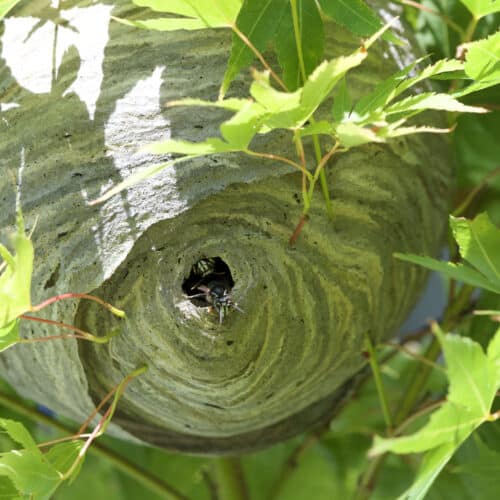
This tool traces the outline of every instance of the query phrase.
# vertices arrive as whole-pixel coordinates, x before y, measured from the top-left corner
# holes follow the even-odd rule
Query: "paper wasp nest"
[[[393,260],[393,251],[435,254],[444,230],[450,175],[445,138],[430,135],[399,139],[388,145],[368,145],[343,154],[326,169],[336,217],[329,221],[319,189],[308,222],[293,249],[287,242],[301,214],[301,175],[277,163],[257,161],[238,155],[207,157],[170,168],[93,208],[87,202],[140,168],[159,160],[136,150],[142,145],[170,137],[198,140],[215,135],[225,114],[214,109],[166,108],[164,102],[186,96],[215,99],[229,52],[230,34],[224,30],[165,33],[141,31],[110,20],[110,15],[127,18],[138,13],[124,0],[103,3],[65,2],[58,12],[40,0],[20,4],[0,29],[0,160],[1,228],[14,222],[14,186],[8,171],[22,170],[22,206],[29,226],[39,217],[33,236],[36,254],[33,288],[33,303],[62,292],[93,293],[127,311],[121,333],[105,346],[70,340],[16,346],[0,356],[0,373],[22,394],[81,422],[104,395],[134,369],[147,363],[149,371],[132,382],[121,400],[112,433],[180,450],[210,453],[239,452],[262,447],[302,431],[328,418],[366,362],[361,351],[366,333],[376,340],[392,335],[414,303],[426,275],[419,269]],[[367,60],[348,80],[354,99],[415,57],[410,46],[394,47],[380,41]],[[43,312],[48,316],[102,335],[117,325],[118,320],[89,302],[64,301]],[[329,30],[327,57],[352,51],[359,42],[337,26]],[[295,150],[286,133],[260,139],[260,147],[293,158]],[[23,323],[23,335],[38,337],[56,333],[51,326]],[[245,86],[244,78],[235,84],[233,92]],[[222,291],[213,287],[222,280]]]

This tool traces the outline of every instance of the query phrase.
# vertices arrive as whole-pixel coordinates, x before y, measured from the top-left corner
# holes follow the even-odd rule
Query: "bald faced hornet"
[[[203,278],[207,277],[212,274],[218,274],[222,275],[225,273],[221,270],[217,271],[218,263],[217,258],[202,258],[194,264],[191,269],[191,274]]]
[[[207,284],[200,284],[195,288],[201,292],[187,297],[191,299],[196,298],[203,298],[209,307],[212,307],[219,314],[219,324],[222,324],[223,320],[226,315],[228,310],[232,308],[242,313],[244,313],[232,299],[226,284],[224,281],[219,281],[216,280],[208,282]]]
[[[188,277],[189,285],[185,283],[184,289],[189,299],[199,307],[208,307],[218,314],[219,318],[219,324],[222,324],[224,318],[230,309],[234,309],[242,313],[244,313],[232,299],[230,292],[234,284],[229,268],[225,262],[217,256],[212,258],[203,258],[199,260],[192,266],[189,278]]]

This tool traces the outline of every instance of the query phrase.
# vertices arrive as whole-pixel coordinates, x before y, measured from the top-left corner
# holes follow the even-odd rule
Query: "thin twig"
[[[275,80],[282,89],[287,92],[288,88],[278,75],[277,75],[267,62],[263,56],[243,32],[241,32],[235,23],[231,23],[231,28],[236,34],[250,49],[259,60],[264,67],[268,70],[270,74]]]
[[[31,312],[37,312],[41,310],[51,304],[65,299],[84,299],[96,302],[107,309],[115,315],[120,317],[124,317],[125,313],[119,309],[97,297],[92,295],[79,293],[64,293],[52,297],[31,308]]]
[[[242,467],[240,457],[221,457],[214,460],[214,477],[217,490],[220,500],[249,500],[250,498]]]
[[[66,328],[79,334],[78,338],[83,338],[87,339],[89,335],[94,336],[87,332],[72,325],[53,320],[42,318],[32,316],[23,314],[19,317],[25,320],[43,323],[48,324],[62,328]],[[35,341],[44,341],[48,339],[54,337],[44,337],[39,339],[24,339],[22,340]],[[63,337],[76,337],[67,335],[65,336],[56,336],[56,338]]]
[[[396,349],[404,353],[418,361],[429,366],[434,369],[444,372],[447,371],[443,367],[431,361],[423,356],[417,354],[412,351],[403,344],[394,343],[390,342],[385,342],[381,345],[389,346],[388,347]]]
[[[500,175],[500,166],[498,166],[484,177],[480,184],[479,184],[468,194],[464,200],[452,213],[453,216],[457,217],[461,215],[468,207],[480,191],[484,189],[487,185],[490,182],[496,177]]]
[[[21,339],[20,343],[44,342],[52,340],[73,338],[74,339],[80,339],[100,343],[107,343],[113,334],[100,337],[94,335],[69,324],[53,320],[46,319],[23,314],[19,317],[26,320],[48,324],[76,332],[76,334],[67,334],[48,336],[37,338],[25,338]]]
[[[251,156],[276,161],[282,162],[292,166],[300,171],[309,178],[313,178],[312,177],[311,173],[306,170],[303,166],[296,162],[285,157],[284,157],[270,153],[264,153],[251,150],[245,150],[244,152]]]
[[[420,3],[410,0],[399,0],[401,4],[407,5],[415,8],[422,11],[435,15],[439,17],[449,26],[455,31],[459,34],[462,40],[465,36],[465,31],[456,23],[452,19],[445,15],[427,6],[421,5]]]
[[[327,431],[330,425],[326,425],[314,432],[309,433],[297,447],[291,452],[281,471],[280,476],[274,486],[269,496],[269,500],[273,500],[278,498],[283,487],[297,467],[299,462],[306,453],[309,450],[319,441],[323,433]]]
[[[385,421],[388,435],[391,435],[393,426],[386,393],[382,380],[380,369],[373,344],[368,334],[365,337],[365,341],[369,355],[369,361],[372,371],[378,395]]]
[[[445,398],[431,403],[427,403],[423,405],[418,409],[398,426],[394,431],[394,435],[399,435],[415,420],[421,416],[439,407],[446,402]]]

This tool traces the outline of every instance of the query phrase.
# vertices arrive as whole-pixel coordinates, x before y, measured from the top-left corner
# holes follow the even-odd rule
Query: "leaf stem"
[[[38,338],[21,339],[20,343],[42,342],[51,340],[71,338],[87,340],[97,343],[107,343],[112,336],[116,335],[117,332],[114,331],[107,335],[99,337],[78,328],[72,325],[57,321],[48,319],[35,317],[24,314],[20,316],[21,319],[53,325],[61,328],[65,328],[70,330],[76,332],[76,335],[61,335],[49,336]]]
[[[373,484],[376,476],[385,459],[386,454],[382,454],[372,459],[368,467],[365,472],[362,476],[359,482],[359,485],[353,500],[367,500],[371,496],[371,492],[373,488]]]
[[[432,368],[427,365],[415,367],[413,380],[405,392],[405,395],[395,416],[395,421],[396,425],[401,424],[414,406],[420,396],[421,392],[425,385],[431,372]],[[441,347],[437,338],[433,338],[424,356],[429,360],[434,361],[440,353]]]
[[[431,368],[445,372],[444,368],[438,364],[431,361],[424,356],[421,356],[413,352],[402,344],[395,343],[391,342],[386,342],[382,344],[384,345],[402,352],[406,354],[412,358],[422,363],[427,365]]]
[[[270,153],[263,153],[247,149],[247,150],[243,151],[248,155],[260,158],[283,162],[296,168],[299,170],[310,179],[312,179],[312,174],[304,167],[298,163],[285,157],[284,157]]]
[[[273,70],[259,51],[252,43],[248,37],[234,24],[231,24],[231,28],[234,32],[249,48],[255,55],[277,83],[284,91],[288,91],[288,89],[284,82],[281,79]],[[223,95],[219,95],[219,99],[223,99]]]
[[[387,429],[387,434],[391,436],[393,425],[388,403],[386,392],[382,381],[380,369],[374,347],[369,335],[366,333],[365,340],[369,355],[369,362],[372,370],[377,391]]]
[[[441,400],[433,402],[429,404],[425,404],[411,415],[394,430],[394,435],[398,436],[416,419],[441,406],[446,402],[446,399],[441,399]]]
[[[485,188],[488,183],[496,177],[500,175],[500,165],[494,169],[495,170],[490,171],[474,189],[470,191],[463,201],[452,213],[453,216],[457,217],[463,214],[463,213],[481,190]]]
[[[302,81],[302,83],[306,81],[307,77],[304,60],[302,46],[302,39],[299,22],[297,4],[297,0],[290,0],[291,9],[294,32],[294,36],[296,44],[297,54]]]
[[[304,59],[302,44],[302,39],[298,15],[297,0],[290,0],[294,32],[294,36],[296,44],[297,54],[301,76],[302,82],[303,83],[307,80],[307,76]],[[333,209],[326,176],[323,170],[320,170],[320,183],[327,210],[328,218],[333,219]],[[312,138],[314,151],[317,164],[319,165],[322,157],[320,141],[317,135],[313,134]],[[310,117],[311,124],[315,123],[314,117]]]
[[[240,459],[237,457],[223,457],[214,459],[214,472],[215,482],[217,486],[218,496],[219,500],[249,500],[249,495]]]
[[[422,390],[427,382],[432,369],[429,365],[415,367],[411,381],[405,393],[405,395],[395,416],[395,424],[400,425],[411,411],[420,396]],[[443,330],[448,330],[450,326],[454,323],[455,318],[469,301],[474,288],[469,286],[463,286],[457,296],[453,303],[449,305],[445,313],[441,326]],[[441,350],[440,342],[434,337],[424,356],[430,361],[435,361]]]
[[[281,471],[280,476],[271,491],[268,500],[273,500],[279,497],[284,486],[297,467],[299,462],[302,458],[321,438],[322,434],[330,428],[328,423],[324,427],[317,430],[306,435],[300,444],[291,452]]]
[[[464,34],[462,43],[466,43],[470,42],[473,38],[474,33],[476,29],[479,19],[478,19],[474,16],[472,16],[472,18],[467,27]]]
[[[403,399],[393,421],[399,432],[406,426],[413,417],[407,418],[415,404],[418,400],[432,370],[430,365],[416,366],[409,379],[410,383],[406,391]],[[382,454],[374,458],[361,477],[356,495],[354,500],[364,500],[369,498],[377,474],[384,461],[387,454]],[[469,301],[474,288],[467,286],[463,286],[454,301],[447,306],[442,323],[442,329],[447,330],[455,323],[456,319]],[[435,361],[441,350],[439,341],[434,337],[424,356],[430,361]],[[424,412],[420,410],[416,412],[420,415]]]
[[[84,299],[93,301],[98,303],[102,306],[109,310],[110,312],[119,317],[125,317],[125,312],[117,308],[97,297],[92,295],[80,293],[64,293],[52,297],[31,308],[31,312],[37,312],[41,310],[51,304],[57,302],[61,300],[72,298],[79,299]]]
[[[461,39],[463,39],[465,35],[465,31],[456,23],[452,19],[436,10],[421,4],[415,1],[409,0],[399,0],[399,3],[413,7],[419,10],[433,14],[441,18],[443,22],[451,28],[460,35]]]

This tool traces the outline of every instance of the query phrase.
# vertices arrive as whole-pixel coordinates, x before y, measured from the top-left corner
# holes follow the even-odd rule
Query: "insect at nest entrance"
[[[182,289],[185,294],[195,306],[202,307],[217,306],[218,302],[225,296],[229,297],[230,292],[234,286],[234,282],[229,267],[219,256],[214,257],[204,257],[195,262],[191,267],[189,276],[183,282]]]
[[[192,265],[189,276],[183,282],[182,288],[187,297],[195,306],[207,308],[218,316],[219,324],[222,324],[224,319],[230,310],[236,310],[241,313],[244,312],[232,298],[231,293],[234,283],[229,267],[220,257],[213,257],[207,258],[205,257],[200,259]]]

